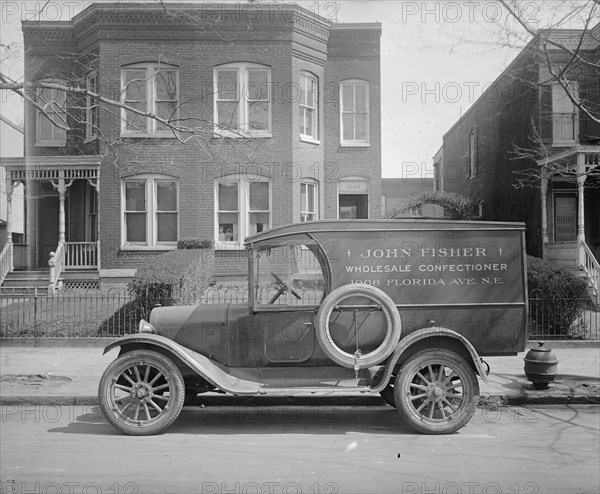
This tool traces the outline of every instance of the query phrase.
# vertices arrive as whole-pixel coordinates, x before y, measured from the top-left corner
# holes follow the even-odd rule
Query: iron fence
[[[147,298],[137,299],[125,290],[69,290],[56,294],[33,291],[26,293],[1,293],[0,298],[0,338],[81,338],[116,337],[136,332],[140,318],[147,318],[151,309],[157,304],[164,306],[227,303],[248,303],[248,289],[241,286],[210,288],[199,294],[180,295],[176,298],[152,299],[151,306]],[[560,303],[541,298],[531,298],[527,333],[530,339],[573,339],[600,340],[600,309],[588,299],[563,299]],[[275,300],[274,304],[318,304],[323,291],[318,289],[296,290],[300,298],[281,296]],[[270,288],[258,298],[270,301],[276,289]]]
[[[600,307],[590,298],[552,300],[544,298],[529,298],[529,311],[528,334],[530,339],[563,340],[600,340]]]

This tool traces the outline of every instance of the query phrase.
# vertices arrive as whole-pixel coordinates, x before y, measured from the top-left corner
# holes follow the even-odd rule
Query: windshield
[[[323,298],[328,280],[326,264],[322,251],[316,242],[308,238],[259,246],[255,252],[254,298],[256,306],[317,306]]]

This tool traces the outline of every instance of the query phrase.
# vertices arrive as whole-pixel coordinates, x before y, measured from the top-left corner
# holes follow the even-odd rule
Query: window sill
[[[342,147],[359,147],[363,148],[366,147],[370,147],[370,143],[360,142],[351,142],[345,141],[347,142],[341,142],[340,145]]]
[[[156,139],[176,139],[177,137],[170,132],[166,133],[147,133],[139,132],[135,133],[131,132],[122,132],[120,135],[121,138],[133,138]]]
[[[35,146],[38,147],[64,147],[66,146],[66,142],[62,141],[63,142],[51,141],[36,141]]]
[[[575,146],[579,143],[578,142],[574,140],[572,141],[553,141],[552,143],[552,147],[570,147]]]
[[[219,131],[215,130],[213,137],[216,138],[220,138],[243,139],[255,139],[272,138],[272,133],[247,133],[243,131],[236,132],[228,131]]]
[[[127,244],[129,245],[122,245],[120,249],[123,251],[160,251],[177,250],[177,244],[167,245],[157,245],[153,246],[143,245]]]
[[[300,134],[300,141],[303,142],[310,143],[308,144],[320,145],[320,141],[310,136]]]
[[[214,247],[216,251],[237,251],[244,250],[243,242],[233,242],[219,241],[215,241]]]

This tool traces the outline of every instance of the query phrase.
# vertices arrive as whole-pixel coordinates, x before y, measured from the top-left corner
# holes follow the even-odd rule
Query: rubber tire
[[[354,355],[344,351],[335,344],[329,334],[329,319],[334,308],[342,301],[350,297],[359,296],[369,297],[381,306],[387,318],[388,331],[381,345],[371,352],[362,355],[358,362],[359,369],[367,368],[379,364],[391,355],[401,335],[401,319],[394,301],[383,291],[370,285],[362,284],[353,284],[342,286],[332,291],[324,300],[319,309],[316,319],[317,338],[322,349],[331,360],[344,367],[354,368],[355,362]]]
[[[185,397],[185,387],[182,375],[178,368],[172,361],[162,354],[148,350],[136,350],[122,355],[109,364],[101,378],[98,391],[100,407],[107,421],[120,432],[129,435],[141,436],[158,434],[163,432],[175,421],[182,409]],[[141,423],[133,424],[133,420],[127,421],[112,409],[111,396],[113,380],[117,379],[125,369],[137,363],[146,363],[160,370],[169,380],[171,396],[158,421],[153,419],[150,424],[145,425]]]
[[[445,349],[435,348],[421,351],[410,357],[402,366],[395,380],[394,391],[396,405],[404,421],[415,431],[426,434],[452,434],[467,424],[474,414],[479,394],[479,386],[475,372],[471,366],[460,355]],[[420,414],[410,400],[405,398],[410,394],[409,386],[418,371],[430,365],[441,365],[447,366],[456,372],[461,380],[463,387],[463,399],[457,411],[451,415],[451,419],[443,420],[430,419],[426,416]]]

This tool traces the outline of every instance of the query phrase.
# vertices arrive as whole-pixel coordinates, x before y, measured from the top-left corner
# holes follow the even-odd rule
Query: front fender
[[[121,338],[105,347],[104,354],[117,347],[121,347],[126,350],[127,346],[143,344],[151,348],[159,348],[176,357],[192,370],[214,386],[224,391],[237,395],[246,395],[257,394],[262,387],[262,384],[256,382],[240,379],[232,375],[227,367],[220,365],[208,358],[198,353],[184,347],[163,336],[150,334],[136,334]]]
[[[437,337],[452,338],[459,341],[467,350],[477,373],[486,384],[488,384],[488,379],[487,374],[482,365],[481,360],[477,352],[471,343],[462,335],[452,330],[441,327],[428,327],[416,331],[399,341],[392,355],[387,361],[381,380],[377,385],[373,387],[373,391],[381,391],[388,383],[394,368],[403,353],[407,351],[415,343],[422,340],[433,337]]]

